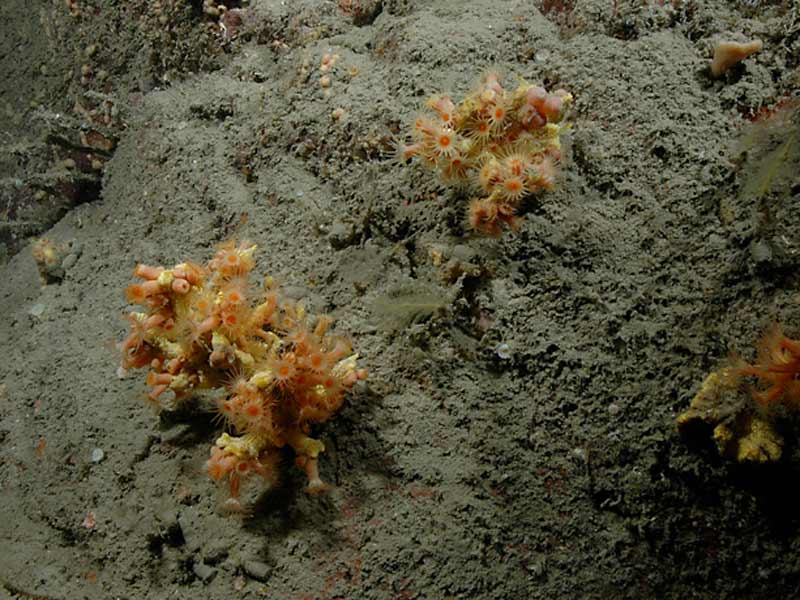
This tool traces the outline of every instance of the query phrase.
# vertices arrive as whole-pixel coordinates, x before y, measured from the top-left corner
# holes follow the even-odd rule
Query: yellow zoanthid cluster
[[[415,120],[412,133],[413,143],[399,145],[399,158],[404,162],[416,156],[427,166],[437,171],[444,182],[468,186],[481,194],[470,201],[469,222],[472,228],[484,234],[499,235],[505,227],[516,228],[519,223],[518,208],[525,197],[540,190],[553,190],[557,166],[561,156],[561,135],[566,126],[563,122],[565,113],[572,101],[572,95],[561,88],[549,94],[543,87],[522,81],[513,92],[503,88],[496,74],[490,73],[483,77],[477,89],[456,106],[448,96],[433,96],[427,102],[428,111]]]
[[[300,302],[282,300],[274,282],[268,277],[260,291],[251,285],[250,274],[255,265],[253,257],[256,245],[226,243],[221,246],[206,267],[186,262],[169,269],[138,264],[133,274],[144,281],[127,287],[128,302],[144,306],[146,311],[129,313],[130,332],[120,345],[123,369],[148,368],[149,400],[161,408],[170,389],[176,403],[188,398],[197,389],[221,389],[214,402],[229,431],[217,439],[207,463],[208,474],[215,480],[227,479],[231,493],[227,508],[240,509],[239,492],[241,480],[257,474],[269,482],[275,474],[280,449],[287,444],[295,452],[296,464],[307,472],[309,493],[326,489],[319,476],[317,460],[325,445],[309,436],[311,425],[326,421],[341,408],[346,391],[368,374],[356,366],[357,356],[346,339],[328,331],[332,321],[326,316],[310,317]]]

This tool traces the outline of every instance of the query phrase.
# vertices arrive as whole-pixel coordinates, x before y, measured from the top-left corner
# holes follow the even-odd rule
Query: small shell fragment
[[[495,351],[499,358],[505,360],[511,358],[512,354],[510,347],[507,343],[501,343],[496,346]]]

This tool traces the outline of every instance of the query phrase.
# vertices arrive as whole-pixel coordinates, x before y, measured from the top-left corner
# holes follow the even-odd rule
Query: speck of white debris
[[[496,346],[495,351],[499,358],[505,360],[510,358],[512,354],[510,347],[507,343],[501,343]]]
[[[94,448],[91,452],[91,461],[94,463],[98,463],[102,461],[105,455],[104,451],[100,448]]]
[[[127,370],[125,369],[121,366],[119,366],[116,371],[116,376],[117,374],[118,379],[124,379],[127,375]]]
[[[615,403],[610,403],[607,408],[609,415],[614,416],[618,414],[621,410],[619,405]]]
[[[32,305],[28,311],[28,314],[35,317],[41,317],[45,310],[45,305],[41,303],[37,303]]]

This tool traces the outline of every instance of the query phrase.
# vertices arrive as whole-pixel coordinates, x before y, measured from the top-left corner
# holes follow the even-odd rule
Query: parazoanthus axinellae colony
[[[241,481],[256,474],[271,482],[279,460],[279,449],[288,444],[296,455],[295,463],[307,473],[309,493],[326,489],[318,474],[318,456],[325,449],[322,442],[309,436],[312,425],[326,421],[340,409],[346,392],[368,373],[356,367],[357,356],[346,339],[330,332],[331,319],[324,316],[313,317],[307,314],[302,303],[282,300],[273,279],[267,277],[260,292],[252,287],[249,276],[255,265],[253,257],[256,245],[226,243],[221,246],[206,267],[184,262],[170,269],[139,264],[133,274],[144,281],[127,287],[127,301],[146,307],[146,311],[129,313],[130,332],[120,345],[123,369],[148,368],[149,400],[161,407],[169,389],[174,393],[173,404],[189,398],[195,389],[221,389],[215,403],[230,433],[223,433],[216,441],[206,466],[209,474],[215,481],[227,478],[231,496],[225,505],[240,510],[239,491]]]
[[[523,198],[540,190],[553,190],[557,166],[561,156],[561,135],[565,127],[562,121],[573,96],[561,88],[549,94],[543,87],[522,81],[513,93],[503,88],[496,74],[491,73],[483,77],[478,88],[457,106],[448,96],[438,95],[427,100],[428,113],[419,116],[413,124],[412,144],[400,144],[399,155],[403,162],[418,156],[424,164],[438,172],[443,181],[453,184],[466,185],[479,191],[481,195],[471,200],[469,211],[469,224],[477,231],[491,235],[499,235],[505,226],[515,229],[520,221],[517,212]]]

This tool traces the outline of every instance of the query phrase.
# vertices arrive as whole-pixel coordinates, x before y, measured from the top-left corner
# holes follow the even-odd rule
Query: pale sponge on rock
[[[714,53],[711,65],[711,73],[714,78],[720,77],[732,67],[754,53],[759,51],[763,48],[763,44],[761,40],[755,40],[743,43],[725,40],[719,40],[714,47]]]

